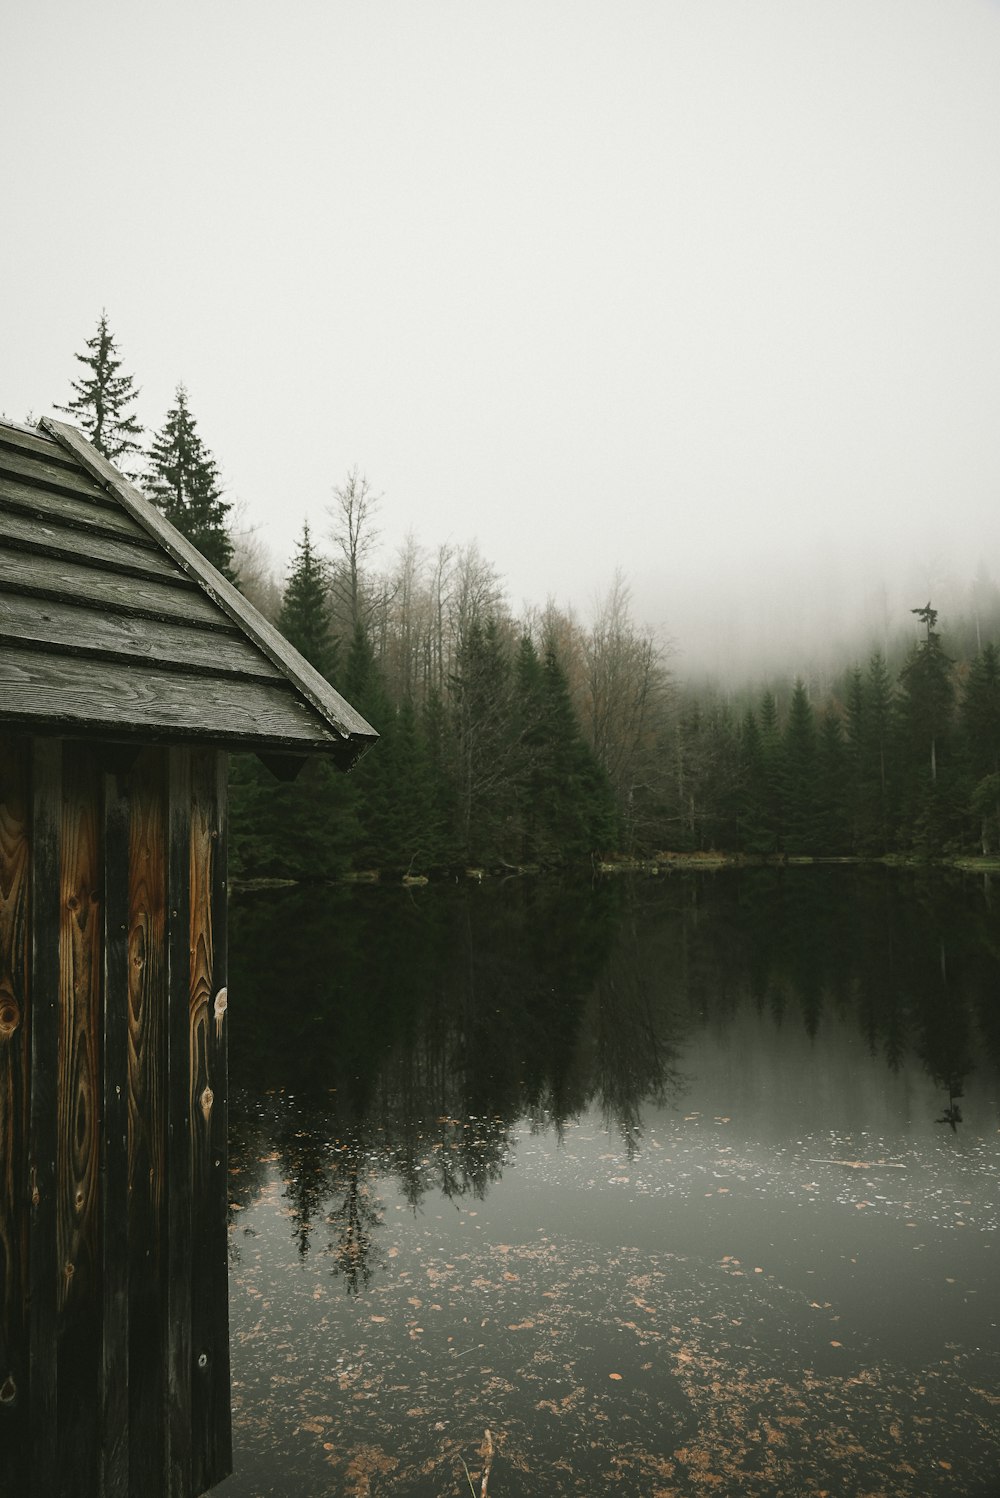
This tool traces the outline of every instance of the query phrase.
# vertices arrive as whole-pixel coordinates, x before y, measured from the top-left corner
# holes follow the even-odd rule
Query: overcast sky
[[[140,420],[159,427],[179,380],[228,484],[283,568],[304,517],[322,534],[332,488],[357,463],[384,497],[379,518],[387,559],[411,529],[426,546],[475,540],[505,578],[514,607],[555,597],[585,613],[619,564],[632,582],[637,611],[690,652],[706,618],[724,620],[730,649],[751,650],[756,631],[834,625],[891,548],[890,590],[905,566],[969,577],[980,559],[1000,572],[1000,10],[999,0],[496,0],[369,0],[171,0],[171,5],[42,0],[7,8],[2,25],[0,409],[18,420],[68,399],[78,351],[105,307],[126,365],[141,386]]]

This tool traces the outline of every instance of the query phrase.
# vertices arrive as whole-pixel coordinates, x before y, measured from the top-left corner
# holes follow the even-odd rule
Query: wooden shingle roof
[[[0,727],[131,741],[202,741],[274,755],[328,754],[347,769],[377,736],[375,731],[116,469],[72,426],[44,418],[39,430],[0,421]]]

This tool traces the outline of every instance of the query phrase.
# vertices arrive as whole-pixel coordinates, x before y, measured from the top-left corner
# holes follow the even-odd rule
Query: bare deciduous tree
[[[373,549],[379,534],[374,521],[381,495],[375,494],[366,476],[354,465],[349,471],[343,484],[334,488],[334,502],[328,511],[332,520],[331,538],[339,555],[334,567],[332,586],[335,614],[345,636],[350,637],[358,624],[368,627],[374,614],[384,603],[384,589],[369,589],[365,587],[364,562]]]
[[[663,659],[664,651],[651,634],[640,630],[631,617],[629,587],[619,571],[599,608],[585,646],[586,697],[584,721],[593,750],[612,782],[628,844],[632,845],[642,825],[649,819],[669,757],[664,751],[669,728],[670,683]]]

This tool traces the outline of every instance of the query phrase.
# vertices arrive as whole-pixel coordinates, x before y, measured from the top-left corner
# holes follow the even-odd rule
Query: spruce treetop
[[[55,409],[75,417],[87,438],[102,455],[133,479],[137,476],[126,467],[131,456],[141,452],[140,439],[143,429],[129,409],[139,394],[132,375],[120,373],[122,361],[110,330],[106,311],[102,310],[95,335],[86,341],[87,353],[78,353],[74,356],[90,373],[70,382],[76,395],[66,405],[56,405]]]
[[[305,521],[300,539],[296,544],[296,554],[290,569],[277,624],[282,633],[321,674],[331,680],[336,665],[337,645],[334,637],[330,591],[330,570],[328,562],[313,547],[309,525]]]
[[[189,539],[216,568],[232,581],[236,581],[232,565],[233,545],[227,530],[227,519],[232,506],[224,499],[218,465],[199,434],[196,421],[190,410],[186,388],[182,383],[177,386],[174,404],[168,412],[163,427],[155,437],[149,450],[146,486],[149,495],[175,527]]]

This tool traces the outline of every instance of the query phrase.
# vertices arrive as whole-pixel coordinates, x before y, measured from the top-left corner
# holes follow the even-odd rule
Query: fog
[[[383,559],[412,532],[427,546],[474,541],[503,576],[515,609],[553,599],[584,618],[619,566],[631,582],[634,612],[673,643],[675,669],[727,676],[796,668],[909,627],[911,606],[960,607],[978,568],[997,573],[1000,479],[996,392],[1000,385],[1000,7],[991,0],[679,0],[402,4],[180,0],[169,8],[40,2],[5,18],[3,306],[0,410],[18,420],[68,399],[75,360],[105,307],[125,365],[142,387],[138,417],[156,430],[181,380],[232,498],[282,571],[305,518],[322,537],[332,488],[357,463],[380,493]]]

